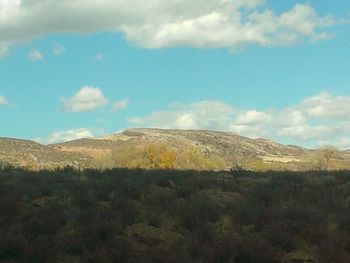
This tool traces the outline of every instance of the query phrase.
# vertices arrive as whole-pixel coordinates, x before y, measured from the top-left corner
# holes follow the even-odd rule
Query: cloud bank
[[[293,106],[281,109],[268,109],[263,111],[259,111],[254,109],[240,109],[219,101],[203,101],[185,105],[169,106],[169,108],[161,111],[151,113],[147,116],[130,118],[128,122],[135,126],[144,127],[170,128],[179,129],[197,129],[231,131],[241,135],[253,137],[265,137],[284,142],[301,144],[310,147],[316,147],[326,144],[333,144],[343,149],[350,148],[350,96],[336,96],[329,93],[321,93],[321,94],[308,98]]]
[[[143,48],[162,48],[178,46],[186,46],[204,48],[223,48],[236,49],[246,45],[253,44],[265,46],[276,46],[293,45],[305,41],[318,41],[327,39],[329,35],[324,31],[325,27],[332,26],[335,22],[331,16],[319,16],[312,6],[308,4],[297,4],[292,8],[281,13],[276,13],[267,7],[266,0],[151,0],[147,1],[135,0],[62,0],[58,1],[48,0],[0,0],[0,56],[4,56],[8,51],[9,46],[24,41],[43,36],[55,34],[91,34],[104,31],[119,32],[132,44]]]

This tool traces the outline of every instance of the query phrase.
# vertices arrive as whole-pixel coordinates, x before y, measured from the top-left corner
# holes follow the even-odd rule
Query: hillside
[[[27,140],[23,140],[8,138],[0,138],[0,162],[12,164],[19,167],[26,167],[30,169],[36,170],[41,169],[48,169],[67,166],[72,164],[79,163],[87,167],[95,162],[93,159],[85,155],[78,153],[71,153],[57,150],[50,147],[42,145],[32,141]]]
[[[0,159],[20,166],[31,166],[37,168],[49,167],[51,168],[69,165],[86,168],[107,168],[118,167],[141,168],[166,168],[208,170],[216,170],[227,169],[237,166],[253,170],[302,170],[322,168],[322,157],[319,152],[296,146],[284,145],[265,139],[252,139],[227,132],[179,130],[144,129],[129,129],[120,133],[106,136],[87,139],[82,139],[46,146],[33,142],[14,139],[0,138]],[[327,164],[328,168],[344,169],[350,166],[350,152],[338,152]]]

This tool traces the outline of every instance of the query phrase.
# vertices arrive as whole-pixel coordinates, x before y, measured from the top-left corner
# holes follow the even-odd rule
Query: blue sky
[[[126,1],[96,0],[56,1],[0,0],[0,136],[34,139],[43,143],[49,143],[84,137],[109,134],[131,127],[148,127],[221,130],[228,131],[251,137],[264,137],[288,144],[297,144],[309,147],[316,147],[326,144],[334,144],[341,148],[350,148],[350,4],[346,0],[326,1],[212,0],[205,2],[197,0],[151,0],[147,5],[137,0]]]

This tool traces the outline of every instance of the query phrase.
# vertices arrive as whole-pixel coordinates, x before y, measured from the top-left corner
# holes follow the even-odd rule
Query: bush
[[[0,167],[0,262],[7,262],[276,262],[280,262],[283,256],[305,248],[313,251],[320,262],[350,262],[350,227],[349,206],[350,175],[349,171],[296,173],[288,172],[269,172],[259,173],[244,171],[244,176],[230,179],[231,174],[224,172],[199,172],[193,171],[125,169],[79,171],[70,167],[51,171],[32,172],[11,167]],[[154,234],[145,236],[129,230],[141,225]],[[177,242],[166,242],[168,236],[180,237]],[[164,240],[159,240],[154,233],[163,233]]]

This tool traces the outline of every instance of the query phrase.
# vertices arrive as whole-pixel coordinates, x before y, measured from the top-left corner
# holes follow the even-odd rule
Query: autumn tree
[[[184,145],[177,144],[175,148],[168,144],[161,142],[147,141],[132,145],[128,144],[116,146],[110,153],[110,167],[123,167],[149,169],[183,169],[206,170],[219,170],[227,166],[225,162],[218,154],[211,152],[209,154],[194,146]]]
[[[169,147],[165,144],[159,143],[161,144],[152,143],[151,144],[145,145],[143,149],[142,164],[142,166],[146,166],[143,168],[160,169],[173,169],[174,167],[175,162],[176,158],[176,154],[174,150]]]
[[[121,146],[116,148],[111,151],[111,158],[114,162],[114,166],[119,167],[137,168],[150,169],[171,169],[175,168],[176,153],[175,150],[163,143],[148,142],[135,146]]]
[[[225,168],[225,162],[216,154],[212,152],[206,153],[202,152],[198,147],[185,145],[180,148],[177,155],[176,162],[176,167],[182,169],[205,170],[219,170]]]

